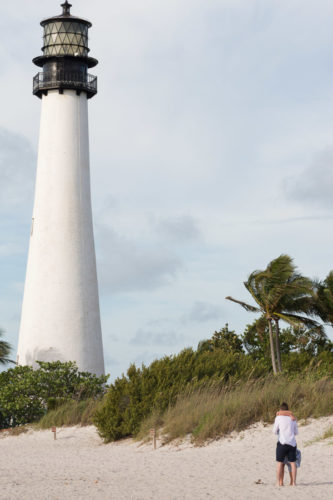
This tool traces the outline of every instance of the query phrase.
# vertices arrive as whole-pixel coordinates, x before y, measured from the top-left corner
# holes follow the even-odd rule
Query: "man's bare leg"
[[[296,477],[297,473],[296,462],[291,462],[291,486],[296,486]]]
[[[283,462],[277,462],[276,471],[276,486],[283,486],[284,465]]]

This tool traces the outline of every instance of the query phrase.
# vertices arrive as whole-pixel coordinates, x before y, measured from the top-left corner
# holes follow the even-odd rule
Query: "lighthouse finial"
[[[70,12],[70,8],[73,6],[66,0],[63,4],[61,4],[62,9],[63,7],[63,15],[71,15]]]

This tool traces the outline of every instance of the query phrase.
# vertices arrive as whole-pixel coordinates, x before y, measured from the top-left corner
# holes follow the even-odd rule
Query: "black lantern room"
[[[63,12],[61,15],[46,19],[41,22],[41,26],[44,28],[43,41],[44,43],[42,49],[43,55],[33,59],[34,64],[44,69],[33,78],[33,94],[41,98],[42,94],[47,95],[48,90],[58,89],[60,94],[65,89],[70,89],[75,90],[78,94],[83,91],[87,93],[87,97],[90,98],[97,93],[97,77],[92,75],[88,74],[88,68],[92,68],[98,64],[97,60],[88,56],[89,51],[88,44],[88,30],[92,25],[89,21],[73,16],[70,12],[71,5],[67,0],[62,4]]]

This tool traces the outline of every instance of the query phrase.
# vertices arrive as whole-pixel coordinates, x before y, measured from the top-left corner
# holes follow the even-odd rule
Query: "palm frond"
[[[304,325],[308,328],[316,328],[319,332],[324,333],[324,329],[323,325],[312,319],[307,317],[295,314],[287,313],[275,313],[275,317],[276,316],[286,322],[294,326]]]
[[[3,340],[0,340],[0,364],[5,365],[3,364],[9,363],[13,363],[13,361],[8,358],[9,353],[10,355],[11,348],[10,344],[7,342]],[[0,339],[3,335],[3,330],[0,329]]]
[[[234,302],[242,306],[246,311],[255,312],[260,312],[260,309],[258,308],[241,301],[240,301],[229,296],[226,297],[226,299]]]
[[[253,280],[252,281],[248,280],[249,281],[244,282],[244,285],[254,300],[258,305],[261,311],[265,311],[265,304],[263,300],[263,295],[261,290],[257,283]]]

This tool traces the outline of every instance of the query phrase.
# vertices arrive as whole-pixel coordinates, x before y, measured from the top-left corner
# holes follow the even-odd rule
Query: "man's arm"
[[[298,435],[298,430],[297,421],[295,421],[297,420],[293,421],[294,433],[296,435]]]

